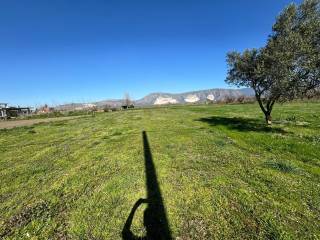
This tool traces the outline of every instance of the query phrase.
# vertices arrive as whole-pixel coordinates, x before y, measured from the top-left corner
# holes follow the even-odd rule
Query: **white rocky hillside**
[[[176,104],[180,104],[203,103],[209,101],[218,101],[223,100],[229,97],[233,97],[236,98],[242,96],[254,96],[253,90],[249,88],[242,89],[213,89],[196,91],[177,94],[165,93],[153,93],[148,95],[141,99],[134,101],[133,102],[135,106],[146,106],[159,105]],[[119,99],[114,99],[110,100],[105,100],[97,102],[91,103],[75,103],[58,106],[58,109],[64,110],[68,110],[83,109],[87,108],[90,104],[100,108],[104,107],[106,105],[113,107],[119,107],[123,104],[123,100]]]

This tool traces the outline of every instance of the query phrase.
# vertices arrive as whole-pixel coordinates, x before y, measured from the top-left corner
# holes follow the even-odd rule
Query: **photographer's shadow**
[[[162,197],[161,192],[157,178],[155,167],[154,165],[150,148],[146,132],[145,131],[142,133],[143,137],[144,152],[145,162],[146,180],[147,194],[147,199],[140,199],[136,202],[131,211],[127,219],[122,232],[122,239],[127,240],[144,239],[163,240],[172,239],[170,230]],[[131,228],[132,222],[136,211],[143,203],[148,205],[144,213],[144,225],[146,229],[146,236],[136,236],[132,233]]]

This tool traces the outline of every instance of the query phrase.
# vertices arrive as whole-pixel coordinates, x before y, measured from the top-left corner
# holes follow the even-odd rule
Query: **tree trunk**
[[[265,116],[266,122],[269,126],[270,125],[272,124],[272,120],[271,113],[267,113],[269,112],[265,113]]]

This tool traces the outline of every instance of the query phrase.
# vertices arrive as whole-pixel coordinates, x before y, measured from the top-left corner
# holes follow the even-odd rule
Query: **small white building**
[[[8,104],[6,103],[0,103],[0,119],[3,119],[7,117],[7,109],[6,111]]]

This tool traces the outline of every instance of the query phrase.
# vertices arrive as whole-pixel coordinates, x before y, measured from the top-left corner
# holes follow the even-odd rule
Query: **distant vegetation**
[[[48,113],[36,114],[35,114],[24,116],[19,119],[35,119],[50,118],[61,117],[76,116],[87,115],[91,115],[92,113],[92,111],[85,110],[69,111],[55,111],[57,110]]]

